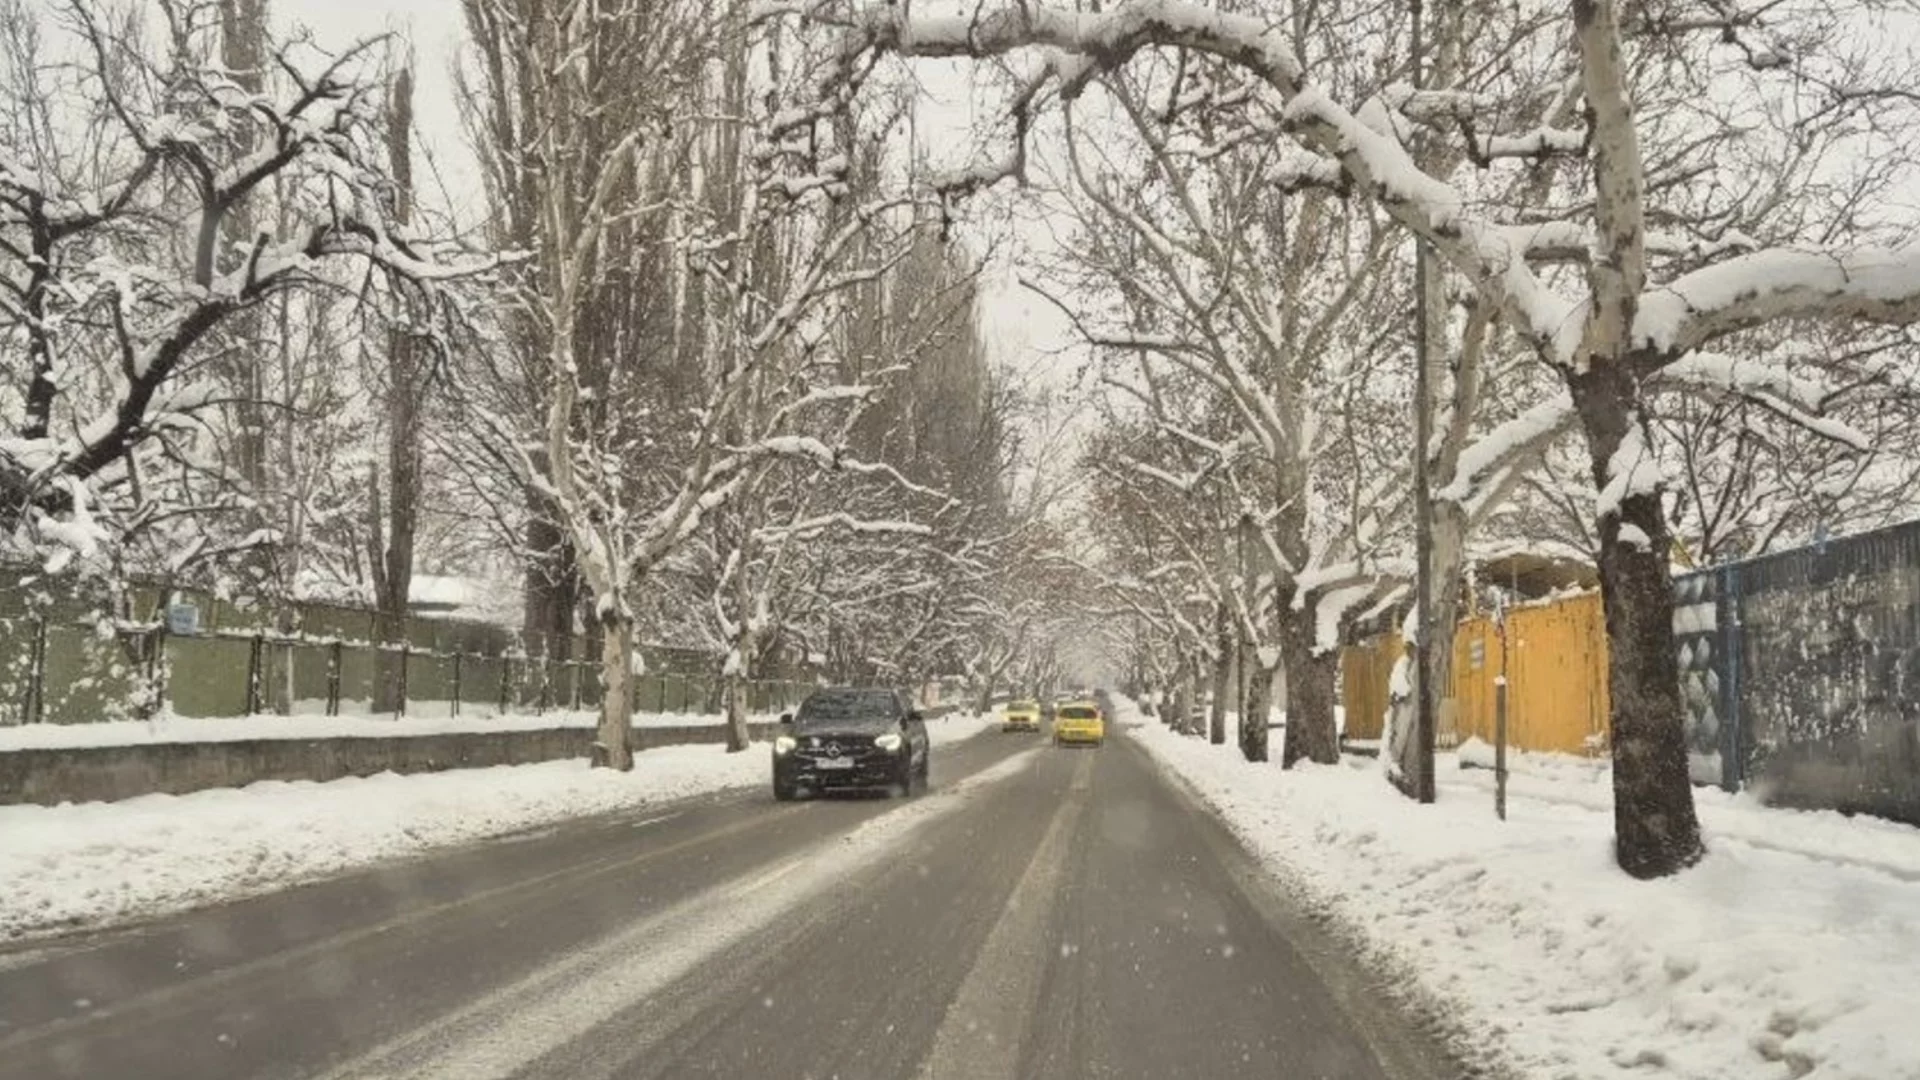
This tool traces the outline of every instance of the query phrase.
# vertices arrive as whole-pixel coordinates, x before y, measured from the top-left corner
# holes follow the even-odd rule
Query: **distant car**
[[[1075,744],[1099,746],[1104,743],[1105,725],[1104,718],[1098,705],[1091,701],[1078,701],[1059,706],[1053,725],[1053,741],[1056,746]]]
[[[1008,703],[1004,711],[1001,731],[1006,732],[1039,732],[1041,728],[1041,712],[1039,703],[1029,700],[1017,700]]]
[[[929,742],[924,720],[905,695],[888,688],[822,688],[807,697],[796,713],[784,714],[773,747],[773,789],[776,800],[787,801],[800,795],[840,790],[885,790],[902,796],[924,790],[929,779]]]

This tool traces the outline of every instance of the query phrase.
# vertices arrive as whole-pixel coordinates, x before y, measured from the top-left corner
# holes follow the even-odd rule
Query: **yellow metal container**
[[[1597,591],[1507,610],[1503,632],[1489,615],[1477,615],[1459,622],[1454,639],[1449,702],[1440,703],[1444,744],[1474,736],[1491,743],[1494,735],[1495,680],[1504,673],[1508,680],[1509,744],[1517,749],[1582,754],[1605,753],[1608,734],[1607,648],[1602,600]],[[1343,700],[1347,713],[1347,735],[1352,738],[1380,738],[1393,662],[1402,649],[1397,635],[1386,635],[1365,645],[1345,649],[1342,656]]]

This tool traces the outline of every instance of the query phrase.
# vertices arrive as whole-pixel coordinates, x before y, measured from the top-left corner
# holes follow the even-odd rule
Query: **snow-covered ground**
[[[712,745],[666,747],[640,753],[630,774],[593,770],[579,760],[325,782],[267,782],[178,796],[150,795],[111,803],[0,807],[0,939],[64,928],[111,925],[281,888],[384,860],[530,829],[596,813],[635,809],[692,795],[765,785],[770,775],[767,749],[758,746],[738,755]],[[927,725],[936,747],[981,732],[984,723],[958,716]]]
[[[1167,768],[1187,781],[1280,876],[1329,913],[1365,948],[1447,1009],[1479,1046],[1490,1047],[1520,1076],[1550,1080],[1675,1077],[1697,1080],[1915,1080],[1920,1074],[1920,830],[1873,819],[1765,808],[1749,797],[1696,789],[1711,852],[1698,867],[1671,879],[1640,883],[1619,872],[1612,860],[1610,779],[1603,763],[1540,755],[1515,755],[1505,824],[1493,817],[1491,771],[1460,768],[1487,755],[1479,745],[1441,756],[1440,801],[1423,809],[1392,792],[1372,759],[1294,769],[1243,764],[1234,748],[1176,736],[1122,704],[1119,717]]]

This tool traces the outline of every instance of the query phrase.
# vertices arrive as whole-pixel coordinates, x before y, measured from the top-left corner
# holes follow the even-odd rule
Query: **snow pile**
[[[1539,755],[1515,755],[1506,824],[1492,817],[1492,773],[1443,754],[1439,804],[1422,808],[1390,791],[1373,761],[1283,771],[1241,762],[1233,747],[1213,747],[1146,722],[1134,733],[1172,772],[1185,779],[1269,865],[1327,910],[1385,964],[1408,975],[1420,992],[1452,1009],[1482,1054],[1491,1046],[1521,1075],[1555,1079],[1685,1077],[1691,1080],[1901,1080],[1920,1072],[1920,830],[1830,813],[1769,810],[1746,796],[1697,792],[1711,852],[1701,865],[1671,880],[1636,882],[1613,865],[1610,781],[1604,763]]]
[[[976,717],[963,713],[953,713],[945,716],[928,720],[925,725],[928,733],[930,747],[936,747],[952,744],[989,730],[998,732],[998,719],[994,717]],[[938,766],[939,762],[935,760],[934,765]]]
[[[1751,794],[1733,794],[1718,788],[1695,787],[1695,804],[1711,840],[1727,837],[1757,848],[1805,855],[1823,861],[1860,866],[1920,883],[1920,829],[1869,816],[1848,817],[1833,811],[1801,811],[1760,806]],[[1607,760],[1552,753],[1509,751],[1509,794],[1612,814],[1611,773]],[[1490,803],[1495,785],[1493,746],[1471,738],[1452,757],[1462,769],[1456,780],[1461,786],[1481,789]]]
[[[151,795],[111,803],[0,807],[0,940],[38,931],[119,923],[222,900],[263,893],[382,860],[535,828],[582,816],[639,808],[693,795],[767,785],[770,777],[769,749],[762,745],[734,755],[717,745],[667,747],[641,752],[631,774],[591,769],[581,760],[315,782],[263,782],[236,789],[214,789],[181,796]],[[927,724],[933,746],[950,744],[979,733],[983,725],[957,718]],[[934,760],[935,787],[941,787],[940,761]]]
[[[314,782],[262,782],[238,789],[213,789],[182,796],[152,795],[110,803],[0,807],[0,938],[68,926],[118,923],[225,899],[263,893],[373,862],[509,833],[596,813],[629,809],[701,793],[766,783],[769,765],[764,749],[729,755],[720,746],[681,746],[643,752],[631,774],[590,769],[583,760]]]

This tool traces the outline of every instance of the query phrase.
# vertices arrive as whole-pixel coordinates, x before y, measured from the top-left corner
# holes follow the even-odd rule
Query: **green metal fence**
[[[379,647],[364,641],[230,629],[190,635],[167,634],[164,628],[85,623],[43,615],[0,616],[0,725],[136,719],[162,708],[182,717],[236,717],[263,713],[488,717],[499,715],[599,709],[601,688],[598,660],[553,661],[522,655],[426,647],[413,643]],[[674,670],[634,675],[631,685],[636,712],[709,714],[721,706],[720,680],[709,673]],[[748,687],[749,712],[779,712],[795,706],[813,686],[800,681],[756,681]],[[397,669],[404,694],[396,708],[373,712],[381,653]]]

